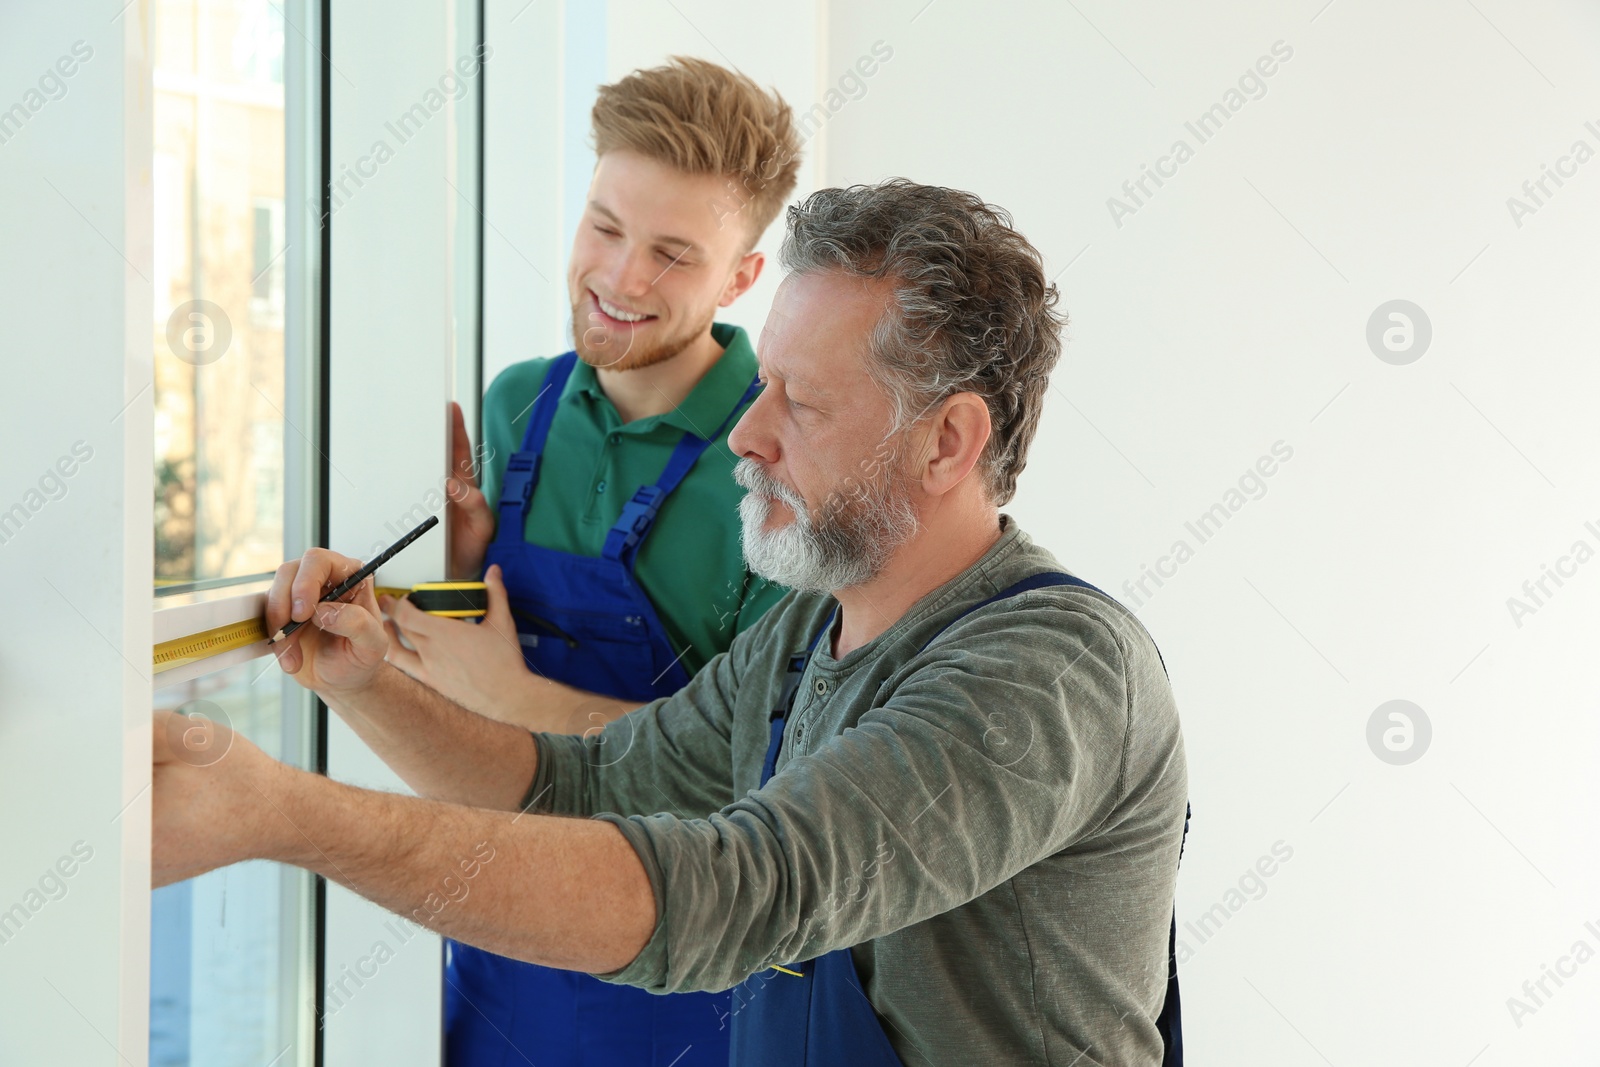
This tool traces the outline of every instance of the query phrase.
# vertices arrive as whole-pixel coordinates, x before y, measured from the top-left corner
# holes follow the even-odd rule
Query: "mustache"
[[[743,458],[734,466],[733,475],[735,482],[749,492],[777,499],[789,506],[799,516],[807,513],[805,501],[796,491],[772,476],[755,460]]]

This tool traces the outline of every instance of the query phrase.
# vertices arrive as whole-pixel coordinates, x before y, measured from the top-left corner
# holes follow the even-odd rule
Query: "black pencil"
[[[321,598],[319,602],[337,601],[371,575],[382,565],[438,523],[438,516],[430,516],[383,552],[364,565],[338,586]],[[267,640],[270,645],[287,637],[302,625],[304,621],[292,621]]]

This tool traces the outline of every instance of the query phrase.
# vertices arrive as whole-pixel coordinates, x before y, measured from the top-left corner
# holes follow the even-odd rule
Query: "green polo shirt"
[[[530,543],[571,554],[598,557],[625,504],[640,486],[655,483],[685,431],[706,436],[727,425],[660,509],[654,527],[637,555],[635,574],[691,676],[730,645],[734,635],[749,627],[787,591],[745,571],[737,506],[743,492],[730,475],[736,460],[725,439],[738,417],[730,418],[758,368],[749,336],[739,327],[715,324],[711,334],[726,350],[679,406],[665,413],[623,423],[590,365],[577,362],[560,397],[522,535]],[[489,449],[482,473],[485,496],[498,517],[499,488],[510,456],[521,447],[531,411],[553,359],[536,359],[515,364],[499,374],[486,392],[483,411],[484,436]]]

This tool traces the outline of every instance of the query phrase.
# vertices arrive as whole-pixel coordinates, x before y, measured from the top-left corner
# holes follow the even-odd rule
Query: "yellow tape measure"
[[[264,619],[257,618],[231,623],[194,634],[159,643],[154,646],[154,672],[159,673],[256,643],[265,642],[268,636]],[[375,596],[408,597],[422,610],[437,616],[457,618],[479,617],[486,613],[487,601],[483,582],[448,581],[420,583],[410,588],[375,586]]]
[[[374,591],[376,596],[406,597],[420,610],[436,616],[456,618],[482,617],[487,612],[487,595],[485,583],[478,581],[440,581],[419,583],[409,589],[392,587],[376,587]]]
[[[239,621],[183,637],[159,643],[154,646],[154,672],[159,673],[256,643],[265,642],[268,636],[264,620],[259,618]]]

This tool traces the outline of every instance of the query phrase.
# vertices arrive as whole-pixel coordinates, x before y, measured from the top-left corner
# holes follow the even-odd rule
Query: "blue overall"
[[[756,988],[749,979],[742,988],[749,996],[737,998],[733,1016],[731,1067],[829,1067],[840,1063],[859,1067],[902,1067],[902,1062],[894,1050],[862,986],[849,948],[840,948],[805,963],[790,964],[782,971],[775,969],[760,977],[763,984]],[[807,650],[791,656],[779,706],[771,712],[770,738],[761,777],[762,786],[774,775],[786,722],[806,666],[837,617],[837,610],[816,634]],[[1169,967],[1167,993],[1157,1025],[1165,1046],[1162,1067],[1182,1067],[1182,1046],[1175,950],[1175,914],[1169,937]],[[967,613],[1030,590],[1053,585],[1072,585],[1102,592],[1082,580],[1060,572],[1042,572],[1021,581],[962,613]]]
[[[608,534],[600,557],[582,556],[539,547],[524,540],[526,518],[551,424],[577,356],[571,352],[552,363],[529,419],[522,448],[509,459],[498,504],[498,526],[485,563],[500,565],[526,663],[538,674],[594,693],[642,703],[676,692],[690,681],[655,609],[634,576],[635,559],[663,503],[759,387],[755,382],[709,440],[685,433],[655,484],[639,487]],[[531,1063],[541,1067],[726,1067],[729,994],[693,993],[661,996],[601,981],[589,975],[523,963],[451,941],[445,991],[446,1060],[450,1067],[498,1067]]]

